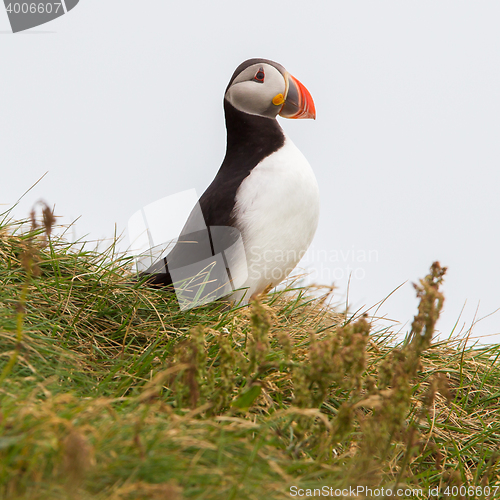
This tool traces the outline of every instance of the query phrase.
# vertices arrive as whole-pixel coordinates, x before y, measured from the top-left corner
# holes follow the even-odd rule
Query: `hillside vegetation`
[[[292,288],[266,295],[249,306],[231,310],[221,301],[181,313],[171,292],[147,288],[131,280],[129,259],[114,255],[114,247],[100,254],[50,237],[52,218],[46,209],[43,226],[22,234],[17,223],[3,221],[0,227],[0,499],[154,499],[173,500],[188,499],[257,500],[324,496],[399,498],[500,498],[499,454],[500,420],[498,400],[500,393],[499,345],[470,349],[462,341],[431,342],[443,300],[439,290],[445,271],[437,262],[417,286],[416,315],[406,339],[402,343],[370,317],[336,313],[314,289]]]

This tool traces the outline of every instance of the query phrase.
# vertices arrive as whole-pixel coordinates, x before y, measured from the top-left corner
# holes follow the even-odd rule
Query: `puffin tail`
[[[140,279],[147,278],[144,282],[144,285],[148,286],[157,287],[167,287],[173,285],[172,279],[170,273],[159,273],[153,274],[144,272],[139,275]]]
[[[144,285],[148,286],[157,287],[166,287],[171,286],[173,282],[166,263],[166,259],[164,258],[149,268],[145,271],[139,274],[139,279],[148,278],[144,281]]]

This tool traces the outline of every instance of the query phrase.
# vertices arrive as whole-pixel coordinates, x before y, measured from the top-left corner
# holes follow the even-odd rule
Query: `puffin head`
[[[266,59],[249,59],[238,66],[233,75],[226,90],[225,98],[233,107],[242,112],[250,114],[275,119],[278,114],[283,117],[296,119],[301,118],[310,118],[315,119],[316,115],[314,103],[310,93],[302,83],[286,71],[284,67],[277,63]]]

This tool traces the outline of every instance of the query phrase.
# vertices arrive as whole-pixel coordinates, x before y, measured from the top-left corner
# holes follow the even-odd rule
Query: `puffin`
[[[141,273],[145,284],[156,287],[174,287],[181,309],[191,308],[225,296],[234,304],[246,304],[253,298],[277,286],[292,272],[310,245],[315,234],[319,217],[319,189],[313,170],[304,156],[285,133],[278,122],[277,117],[292,119],[316,119],[316,112],[313,98],[305,86],[281,65],[268,59],[253,58],[245,61],[236,68],[225,91],[223,102],[227,135],[225,157],[214,179],[191,212],[172,250]]]

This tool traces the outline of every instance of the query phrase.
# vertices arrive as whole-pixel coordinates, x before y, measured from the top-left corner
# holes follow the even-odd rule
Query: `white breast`
[[[288,137],[284,146],[258,164],[242,183],[237,192],[234,212],[237,226],[241,233],[245,249],[246,259],[241,259],[233,276],[236,282],[243,282],[237,278],[249,273],[242,288],[249,288],[246,292],[233,294],[233,299],[240,300],[243,295],[245,303],[253,296],[263,291],[269,286],[274,287],[287,277],[300,260],[311,243],[317,227],[319,215],[319,193],[317,181],[307,160]]]

